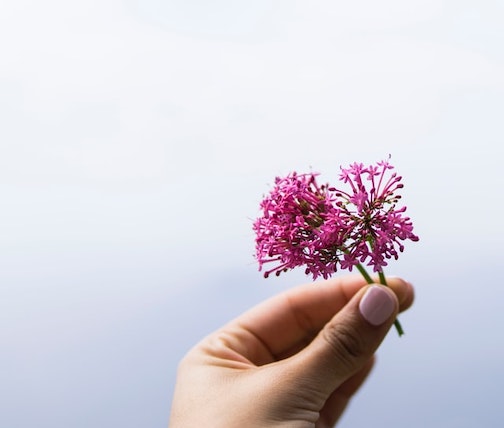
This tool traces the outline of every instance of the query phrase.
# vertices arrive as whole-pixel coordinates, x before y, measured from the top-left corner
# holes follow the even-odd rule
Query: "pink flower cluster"
[[[340,180],[347,185],[348,191],[317,183],[318,173],[298,174],[294,172],[283,178],[276,177],[274,188],[261,203],[262,216],[256,219],[252,227],[256,233],[256,256],[261,271],[265,264],[273,263],[273,267],[264,273],[265,277],[305,265],[305,272],[315,279],[319,276],[329,278],[338,268],[351,270],[354,266],[364,264],[371,266],[375,272],[381,272],[388,259],[395,258],[404,250],[403,240],[419,241],[413,230],[411,219],[404,215],[406,207],[396,207],[401,196],[396,193],[402,188],[401,177],[391,171],[394,167],[387,161],[382,161],[374,165],[353,164],[346,168],[341,168]]]

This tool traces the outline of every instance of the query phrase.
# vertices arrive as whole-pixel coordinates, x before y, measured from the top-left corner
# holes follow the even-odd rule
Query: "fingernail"
[[[395,309],[396,303],[392,296],[382,287],[377,285],[373,285],[366,291],[359,304],[359,309],[363,317],[370,323],[375,326],[381,325],[384,322],[391,316]]]

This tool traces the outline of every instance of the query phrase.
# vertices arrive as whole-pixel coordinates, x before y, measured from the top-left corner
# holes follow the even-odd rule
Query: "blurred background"
[[[421,242],[408,244],[402,257],[387,269],[388,274],[400,275],[414,283],[418,294],[414,307],[400,318],[407,334],[400,340],[393,329],[378,353],[379,365],[338,426],[345,428],[373,425],[418,428],[501,427],[504,347],[504,290],[501,282],[503,227],[504,6],[500,1],[360,0],[351,2],[316,0],[257,0],[253,2],[177,0],[126,0],[48,1],[20,0],[0,4],[0,426],[8,428],[161,427],[167,424],[177,364],[186,351],[205,335],[253,305],[292,286],[309,281],[300,271],[264,280],[254,260],[253,220],[259,213],[259,202],[278,174],[318,170],[325,181],[336,182],[341,164],[375,162],[389,156],[404,180],[403,199]]]

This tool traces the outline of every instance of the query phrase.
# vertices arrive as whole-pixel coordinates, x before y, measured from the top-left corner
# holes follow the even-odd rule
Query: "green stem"
[[[362,265],[360,263],[356,265],[356,266],[359,271],[363,276],[367,282],[369,284],[373,284],[374,282],[370,275],[368,273]]]
[[[362,265],[360,263],[356,265],[356,266],[359,271],[363,276],[367,282],[369,284],[375,283],[371,277]],[[394,324],[399,336],[401,336],[405,333],[398,319],[395,319]],[[380,283],[385,286],[388,286],[384,272],[382,270],[378,272]]]

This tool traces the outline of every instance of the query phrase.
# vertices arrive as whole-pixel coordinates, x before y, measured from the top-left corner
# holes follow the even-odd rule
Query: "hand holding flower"
[[[170,428],[202,427],[215,428],[260,427],[286,427],[313,428],[332,427],[340,417],[350,400],[366,379],[374,364],[374,353],[390,328],[397,313],[410,307],[414,298],[413,287],[407,282],[398,278],[391,279],[388,288],[381,285],[368,285],[360,275],[351,275],[296,287],[271,298],[246,312],[204,339],[189,352],[180,364],[170,420]]]

